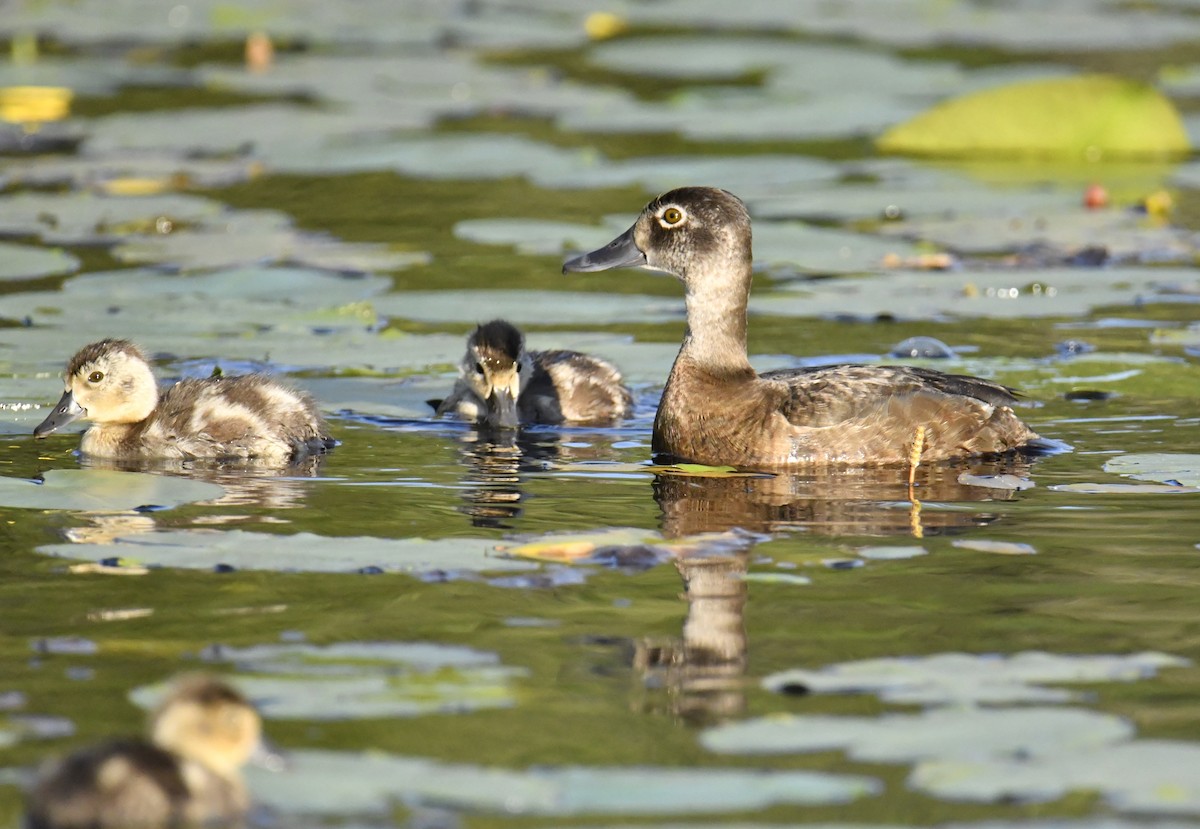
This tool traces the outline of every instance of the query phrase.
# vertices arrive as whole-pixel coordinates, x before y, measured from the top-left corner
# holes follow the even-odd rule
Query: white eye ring
[[[666,229],[676,227],[684,223],[687,219],[687,215],[680,207],[671,205],[664,208],[657,216],[661,226]]]

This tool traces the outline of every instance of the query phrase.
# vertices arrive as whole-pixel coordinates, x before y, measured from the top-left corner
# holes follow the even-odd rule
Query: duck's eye
[[[100,371],[93,371],[88,377],[88,382],[93,383],[97,383],[104,379],[104,373]]]
[[[680,209],[675,207],[668,207],[662,214],[661,219],[664,224],[670,226],[676,225],[683,221],[684,215]]]
[[[515,370],[518,374],[521,372],[522,368],[522,364],[518,361],[515,365]]]
[[[475,372],[481,376],[484,375],[485,371],[482,363],[478,361],[475,365]]]

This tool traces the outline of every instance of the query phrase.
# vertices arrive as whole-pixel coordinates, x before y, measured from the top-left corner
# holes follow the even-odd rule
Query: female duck
[[[604,360],[574,351],[526,351],[522,332],[505,320],[494,320],[477,327],[468,339],[466,353],[460,365],[460,375],[451,394],[437,405],[437,416],[453,410],[462,418],[501,428],[514,428],[520,423],[610,423],[629,415],[634,400],[616,367]]]
[[[1013,413],[1014,395],[1011,389],[984,380],[913,367],[846,365],[755,373],[748,362],[746,348],[746,312],[752,272],[751,221],[743,202],[725,190],[689,186],[668,192],[649,203],[629,230],[603,248],[567,261],[563,272],[589,272],[621,267],[644,267],[670,272],[684,284],[687,322],[683,343],[664,388],[653,431],[653,451],[695,462],[755,466],[912,464],[978,454],[1005,452],[1038,440],[1038,436]]]
[[[111,827],[164,827],[226,824],[244,815],[250,802],[238,769],[261,748],[261,723],[257,713],[241,695],[225,683],[206,675],[183,677],[151,719],[152,743],[139,739],[117,739],[78,752],[45,767],[28,797],[27,811],[29,829],[107,829]]]
[[[310,397],[263,375],[182,380],[160,395],[147,357],[137,346],[125,340],[108,339],[83,347],[70,361],[65,374],[65,392],[52,412],[33,432],[39,439],[82,417],[94,422],[82,438],[81,453],[100,458],[255,459],[270,462],[284,462],[314,452],[323,452],[335,443]]]

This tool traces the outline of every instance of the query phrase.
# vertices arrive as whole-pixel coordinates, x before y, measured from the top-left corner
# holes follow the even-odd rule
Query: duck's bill
[[[519,422],[517,398],[508,388],[496,387],[489,401],[489,415],[487,421],[493,428],[510,429],[518,428]]]
[[[578,272],[594,272],[623,267],[644,267],[647,263],[646,256],[637,246],[634,241],[634,228],[632,227],[604,247],[569,260],[563,266],[563,273]]]
[[[33,433],[35,438],[42,438],[56,431],[81,417],[86,415],[86,411],[75,401],[72,391],[68,389],[64,393],[49,416],[35,428]]]

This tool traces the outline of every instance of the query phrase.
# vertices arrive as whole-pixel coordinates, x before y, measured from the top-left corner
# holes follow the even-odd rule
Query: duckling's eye
[[[481,362],[477,362],[475,365],[475,372],[481,376],[483,376],[485,372],[484,368]]]
[[[522,368],[522,364],[518,361],[515,365],[515,370],[518,374],[521,372]]]
[[[104,373],[100,371],[93,371],[88,377],[88,382],[93,383],[97,383],[104,379]]]
[[[684,215],[682,211],[676,207],[669,207],[661,214],[661,220],[665,226],[671,226],[676,225],[683,221]]]

